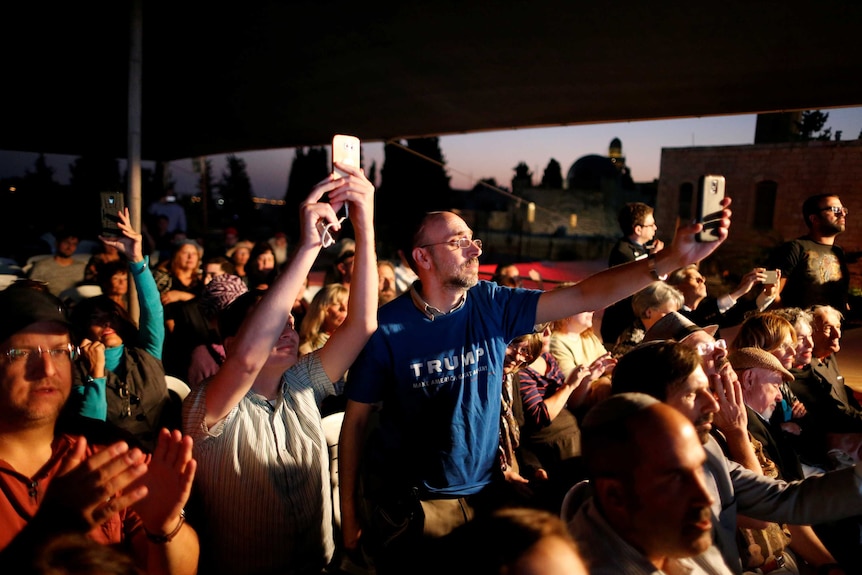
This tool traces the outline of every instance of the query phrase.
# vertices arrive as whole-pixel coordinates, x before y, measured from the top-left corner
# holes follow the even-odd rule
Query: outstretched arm
[[[731,212],[728,208],[732,200],[727,197],[722,201],[723,215],[718,231],[719,239],[713,242],[697,242],[694,237],[702,228],[702,224],[691,224],[678,228],[671,246],[660,251],[652,257],[608,268],[585,279],[573,286],[553,290],[543,293],[539,300],[536,322],[541,323],[554,320],[581,312],[603,309],[609,305],[637,292],[656,279],[649,269],[653,264],[656,274],[663,275],[689,264],[701,261],[709,255],[726,240],[729,231]]]

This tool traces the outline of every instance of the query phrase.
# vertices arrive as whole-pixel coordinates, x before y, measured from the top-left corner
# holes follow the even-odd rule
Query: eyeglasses
[[[846,216],[849,212],[848,208],[841,206],[826,206],[828,207],[821,208],[820,211],[830,211],[837,216],[842,215]]]
[[[43,350],[40,346],[33,348],[11,348],[5,352],[5,356],[10,364],[28,363],[32,359],[39,357],[46,352],[53,361],[72,361],[76,359],[80,353],[80,349],[76,346],[70,343],[63,347],[59,348]]]
[[[657,224],[655,223],[651,223],[653,224],[641,224],[641,227],[648,228],[654,227],[657,228]]]
[[[463,236],[462,238],[450,240],[445,242],[438,242],[417,246],[421,248],[424,248],[436,245],[448,245],[453,249],[465,249],[475,245],[477,248],[482,249],[482,241],[479,239],[471,239]]]
[[[532,361],[532,356],[530,346],[525,344],[515,348],[511,347],[509,348],[513,356],[516,358],[520,357],[522,359],[522,363],[528,363]]]
[[[705,356],[713,354],[717,350],[727,350],[727,343],[725,339],[719,339],[712,342],[706,342],[698,343],[695,348],[697,352],[700,356]]]

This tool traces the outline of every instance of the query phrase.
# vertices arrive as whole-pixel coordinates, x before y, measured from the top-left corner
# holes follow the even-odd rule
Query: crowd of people
[[[666,243],[657,239],[653,207],[633,202],[620,211],[621,237],[604,270],[575,283],[524,288],[518,272],[501,266],[493,281],[478,281],[482,243],[458,213],[424,213],[398,241],[398,261],[379,259],[374,226],[374,187],[357,167],[339,166],[345,177],[328,177],[314,186],[300,207],[299,241],[288,249],[283,234],[268,242],[250,242],[228,229],[222,253],[210,254],[188,237],[169,194],[151,211],[181,235],[152,262],[144,235],[122,211],[116,235],[100,236],[102,248],[87,261],[73,258],[79,238],[64,231],[53,252],[0,292],[0,560],[24,573],[46,572],[62,552],[84,574],[91,562],[114,565],[117,573],[213,574],[434,573],[643,573],[836,575],[862,572],[862,408],[837,366],[850,282],[844,255],[834,238],[844,230],[847,212],[836,194],[813,195],[801,208],[809,233],[776,249],[765,266],[741,271],[739,285],[721,296],[709,296],[700,266],[730,234],[730,199],[725,199],[716,242],[696,242],[700,224],[681,225]],[[342,238],[323,286],[306,299],[310,274],[326,243],[345,223],[336,214],[347,205],[353,238]],[[335,413],[341,431],[335,442],[327,425]],[[72,293],[80,285],[98,285],[100,294]],[[188,384],[181,394],[167,384],[172,376]]]

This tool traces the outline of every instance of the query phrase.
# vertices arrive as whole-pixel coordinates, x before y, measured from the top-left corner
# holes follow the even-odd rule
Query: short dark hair
[[[218,255],[220,256],[214,256],[207,258],[204,264],[204,268],[208,265],[212,264],[216,264],[220,266],[221,270],[226,273],[232,275],[237,275],[235,266],[231,260],[224,256]]]
[[[618,211],[618,222],[622,233],[628,236],[634,233],[634,226],[642,225],[647,215],[653,213],[653,208],[646,204],[641,202],[628,202]]]
[[[678,342],[667,340],[660,340],[640,344],[620,357],[613,371],[611,393],[616,394],[630,392],[644,393],[664,402],[673,389],[684,382],[701,364],[700,357],[696,351]]]
[[[119,259],[97,264],[96,269],[96,283],[104,289],[105,286],[109,285],[113,276],[119,273],[129,274],[128,263],[123,259]]]
[[[217,322],[220,336],[223,340],[228,337],[236,336],[243,322],[251,310],[263,296],[263,292],[256,290],[251,290],[239,296],[218,314]]]
[[[809,229],[812,228],[812,224],[810,220],[810,215],[819,215],[821,208],[820,204],[824,200],[832,197],[839,198],[838,194],[830,193],[821,193],[809,197],[803,202],[802,209],[802,213],[805,224]]]

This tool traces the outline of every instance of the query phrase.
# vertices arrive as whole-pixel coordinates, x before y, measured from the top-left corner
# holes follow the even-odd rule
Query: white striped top
[[[203,506],[203,515],[195,525],[201,535],[201,573],[247,574],[270,573],[296,574],[319,573],[332,557],[334,548],[328,447],[324,437],[319,407],[324,397],[333,393],[333,385],[324,372],[316,352],[303,357],[283,375],[280,396],[272,405],[262,396],[250,390],[220,423],[207,430],[205,423],[206,380],[184,400],[183,428],[194,440],[194,456],[198,463],[194,489]]]

